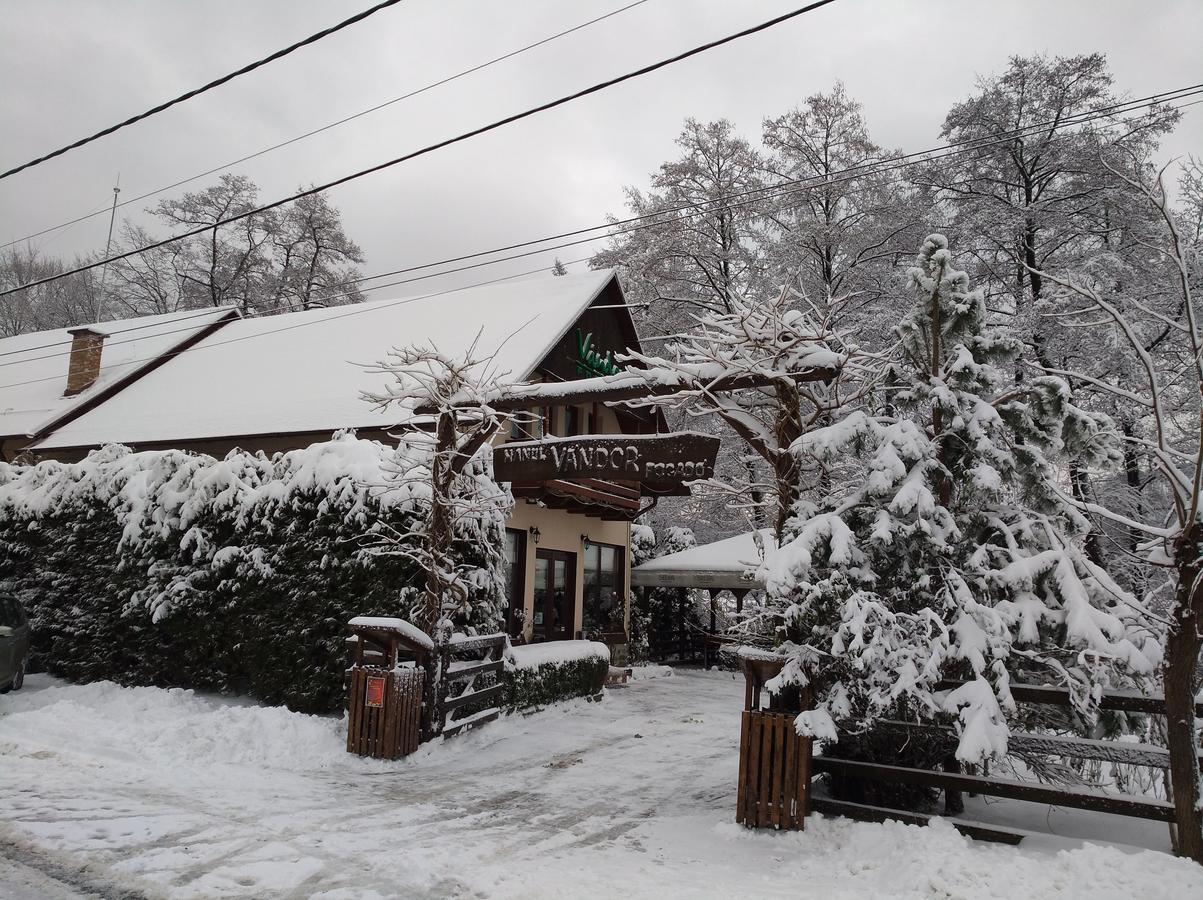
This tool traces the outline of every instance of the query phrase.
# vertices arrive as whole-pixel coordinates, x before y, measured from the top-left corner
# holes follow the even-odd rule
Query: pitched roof
[[[654,559],[631,569],[633,586],[662,586],[721,589],[761,588],[761,584],[751,573],[761,563],[761,555],[756,545],[755,532],[749,532],[726,539],[686,549]],[[773,530],[767,528],[759,531],[764,547],[771,550],[775,545]]]
[[[71,422],[36,445],[41,448],[92,447],[110,442],[153,443],[284,433],[329,432],[342,428],[393,427],[399,414],[378,412],[360,398],[361,391],[382,389],[388,376],[365,372],[365,367],[384,359],[391,348],[416,344],[433,346],[449,356],[463,355],[476,340],[479,357],[496,353],[494,369],[516,381],[528,378],[555,344],[616,277],[611,271],[510,281],[483,286],[232,322],[104,403]]]
[[[100,376],[89,388],[73,396],[63,396],[66,385],[72,336],[66,328],[24,334],[0,339],[0,436],[32,436],[130,378],[144,371],[158,360],[224,318],[238,316],[235,307],[229,306],[203,310],[189,310],[81,326],[108,335],[102,350]]]

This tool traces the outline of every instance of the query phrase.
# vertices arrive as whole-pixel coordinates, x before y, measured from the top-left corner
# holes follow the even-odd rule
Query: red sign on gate
[[[386,677],[373,676],[369,676],[366,681],[365,698],[365,707],[372,708],[382,708],[384,704],[385,689],[387,680]]]

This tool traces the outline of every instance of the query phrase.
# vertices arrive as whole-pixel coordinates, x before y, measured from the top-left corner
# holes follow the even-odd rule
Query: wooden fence
[[[421,741],[440,735],[448,737],[497,718],[505,688],[498,678],[504,666],[506,634],[453,638],[440,656],[444,674],[439,684],[442,692],[433,707],[423,692],[437,658],[431,641],[407,623],[383,616],[351,620],[351,664],[347,671],[348,752],[391,760],[415,751]]]
[[[928,787],[951,793],[962,792],[1172,823],[1175,819],[1173,803],[1154,798],[1075,786],[1056,785],[950,771],[941,771],[812,755],[809,740],[796,751],[808,759],[794,763],[800,781],[791,788],[788,783],[789,749],[765,749],[785,746],[779,732],[784,728],[793,734],[793,719],[805,705],[784,703],[782,698],[769,694],[769,711],[759,710],[766,682],[780,670],[781,661],[764,658],[744,658],[740,659],[747,681],[737,800],[737,821],[753,827],[802,828],[802,818],[810,811],[876,821],[892,819],[920,825],[930,821],[931,815],[814,795],[810,778],[823,773],[867,780]],[[1168,751],[1148,745],[1052,735],[1016,733],[1009,740],[1013,751],[1163,768],[1169,767]],[[1164,698],[1127,691],[1105,691],[1099,706],[1106,709],[1165,715]],[[1017,702],[1070,706],[1071,698],[1065,689],[1012,683],[1010,689]],[[1018,843],[1026,832],[957,818],[950,821],[961,832],[978,839]],[[951,729],[935,725],[884,721],[880,726],[900,729],[900,743],[912,728],[939,733],[953,745],[956,737]],[[788,797],[802,813],[794,820],[775,807]],[[955,688],[958,683],[949,681],[944,687]],[[1203,717],[1203,702],[1195,710]]]

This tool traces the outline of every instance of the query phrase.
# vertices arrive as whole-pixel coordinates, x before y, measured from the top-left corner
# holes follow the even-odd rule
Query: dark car
[[[30,628],[27,617],[18,600],[13,596],[0,593],[0,693],[21,688],[23,684],[27,657],[30,644]]]

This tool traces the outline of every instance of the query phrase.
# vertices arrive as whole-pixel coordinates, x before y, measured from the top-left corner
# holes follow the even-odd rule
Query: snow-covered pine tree
[[[1015,672],[1035,670],[1069,688],[1078,711],[1092,717],[1101,687],[1133,675],[1151,675],[1158,661],[1157,645],[1143,630],[1136,605],[1082,549],[1088,523],[1046,488],[1056,459],[1073,454],[1089,464],[1114,453],[1104,421],[1075,407],[1064,382],[1048,377],[1017,384],[1000,370],[1021,350],[1012,334],[989,325],[983,296],[954,267],[944,236],[931,235],[923,246],[909,280],[915,303],[897,330],[899,351],[889,366],[875,409],[852,409],[830,425],[809,431],[792,444],[797,458],[821,463],[831,479],[831,494],[819,503],[798,500],[785,526],[780,550],[768,555],[762,571],[779,617],[779,633],[789,660],[777,687],[813,684],[818,707],[798,717],[799,732],[836,739],[836,721],[863,728],[881,718],[957,719],[957,759],[973,763],[1006,753],[1009,717],[1016,710],[1008,685]],[[966,682],[952,691],[940,688],[950,678]]]

